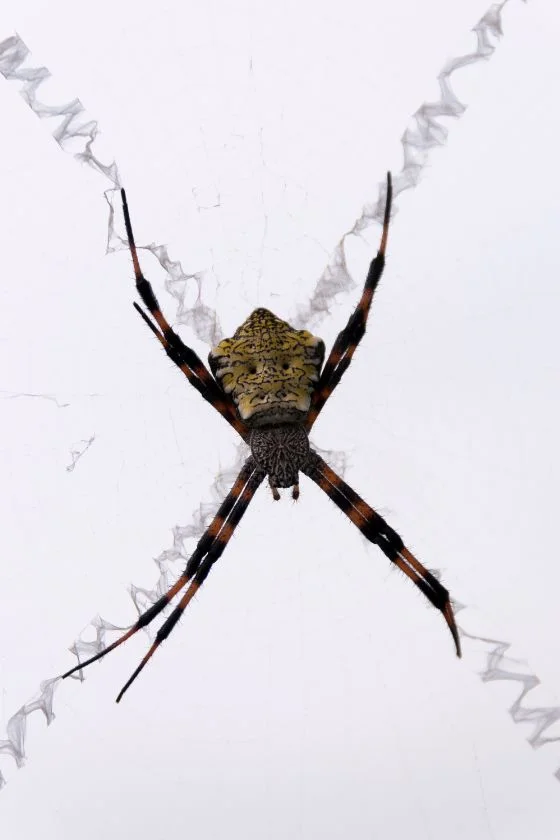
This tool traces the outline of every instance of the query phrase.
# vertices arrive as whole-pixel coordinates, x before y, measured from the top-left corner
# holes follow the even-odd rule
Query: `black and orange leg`
[[[172,328],[163,314],[151,285],[144,276],[141,270],[132,228],[125,190],[121,188],[125,224],[134,270],[137,290],[144,304],[157,325],[152,322],[138,305],[134,304],[136,309],[161,343],[170,359],[178,366],[190,382],[208,402],[212,404],[239,433],[242,437],[246,437],[246,428],[238,416],[233,402],[230,397],[223,392],[210,372],[193,349],[187,346]]]
[[[190,583],[179,604],[166,620],[156,635],[156,640],[138,668],[118,696],[118,701],[163,640],[167,637],[177,622],[185,608],[208,574],[212,565],[220,557],[258,487],[264,478],[264,473],[256,467],[253,459],[249,458],[209,526],[200,539],[182,574],[168,592],[146,610],[126,633],[99,653],[84,662],[77,665],[61,676],[64,679],[97,661],[129,639],[141,629],[147,626],[169,605],[176,595]]]
[[[462,656],[459,635],[448,591],[431,572],[427,570],[405,546],[402,539],[377,512],[373,509],[314,452],[307,467],[303,471],[319,486],[359,529],[369,541],[379,546],[383,552],[418,588],[425,596],[443,615],[454,640],[457,656]]]
[[[346,326],[339,334],[330,353],[313,396],[311,405],[306,422],[306,430],[310,430],[327,400],[349,366],[356,348],[364,335],[373,297],[384,268],[392,201],[392,184],[391,173],[387,173],[386,199],[382,235],[378,253],[371,263],[359,303],[350,317]]]

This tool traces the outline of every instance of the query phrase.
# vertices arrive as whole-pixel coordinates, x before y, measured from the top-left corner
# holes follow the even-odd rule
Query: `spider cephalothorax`
[[[443,615],[454,639],[457,655],[461,655],[459,636],[448,591],[417,559],[406,547],[401,537],[310,447],[308,434],[323,407],[349,366],[355,350],[364,335],[373,295],[383,272],[391,206],[391,177],[388,173],[383,233],[378,253],[370,266],[359,303],[335,341],[325,365],[321,371],[325,349],[322,340],[303,330],[296,330],[266,309],[256,309],[231,338],[223,340],[210,353],[209,361],[213,377],[192,348],[183,343],[164,317],[150,284],[142,275],[133,236],[125,193],[122,189],[123,208],[138,292],[151,317],[135,303],[135,307],[172,360],[195,388],[227,421],[251,447],[251,454],[189,559],[183,572],[169,590],[145,611],[123,636],[90,659],[66,672],[64,678],[97,660],[152,622],[182,592],[178,602],[158,631],[151,647],[118,696],[118,701],[161,643],[167,638],[223,551],[263,479],[268,475],[275,499],[280,497],[276,488],[293,486],[294,498],[298,495],[298,476],[301,471],[318,485],[369,541],[377,545],[390,561],[402,571]]]
[[[325,346],[323,341],[306,330],[297,330],[265,308],[260,308],[255,310],[237,330],[232,337],[223,340],[209,353],[209,363],[212,371],[226,393],[231,396],[244,423],[251,428],[264,425],[302,422],[310,407],[311,395],[319,379],[319,374],[324,358]]]
[[[253,457],[256,463],[268,476],[275,500],[280,498],[276,488],[294,487],[293,498],[299,498],[299,472],[309,468],[313,456],[310,447],[308,435],[302,424],[286,424],[277,426],[263,426],[252,429],[250,434],[249,441]]]

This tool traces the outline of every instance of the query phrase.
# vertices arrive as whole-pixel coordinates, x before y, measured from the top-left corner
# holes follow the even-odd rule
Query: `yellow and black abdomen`
[[[255,310],[236,331],[233,337],[220,342],[209,354],[209,363],[214,375],[226,392],[232,396],[240,416],[251,427],[302,422],[307,414],[324,358],[325,348],[323,341],[305,330],[296,330],[268,310],[261,308]]]

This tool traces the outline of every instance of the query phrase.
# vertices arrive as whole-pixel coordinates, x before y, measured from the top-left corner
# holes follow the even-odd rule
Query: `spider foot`
[[[461,658],[462,654],[459,631],[457,627],[452,606],[450,601],[448,601],[442,611],[445,619],[450,630],[455,644],[456,652],[457,657]]]

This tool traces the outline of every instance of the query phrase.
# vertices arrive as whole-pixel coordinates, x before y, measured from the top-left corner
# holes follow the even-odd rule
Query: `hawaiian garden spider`
[[[461,655],[460,642],[448,591],[406,548],[400,536],[328,466],[322,458],[310,448],[308,434],[323,407],[349,366],[357,346],[364,335],[372,299],[384,267],[392,198],[392,180],[388,172],[383,230],[379,251],[371,264],[360,301],[337,338],[322,371],[325,349],[323,341],[304,330],[296,330],[266,309],[256,309],[230,339],[224,339],[209,354],[210,373],[196,353],[182,341],[165,319],[151,286],[141,272],[132,230],[125,191],[121,190],[126,228],[138,292],[153,321],[136,302],[136,309],[160,342],[170,358],[199,392],[235,429],[252,449],[233,486],[197,545],[183,572],[169,591],[151,606],[122,637],[99,653],[65,673],[65,678],[104,656],[154,620],[181,590],[189,584],[179,602],[161,626],[151,647],[117,697],[117,703],[159,646],[169,635],[223,551],[263,479],[268,476],[274,499],[280,499],[278,488],[292,487],[293,499],[299,496],[298,472],[303,472],[319,486],[373,544],[377,544],[389,559],[408,576],[432,604],[442,612],[454,639],[457,655]]]

